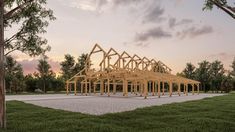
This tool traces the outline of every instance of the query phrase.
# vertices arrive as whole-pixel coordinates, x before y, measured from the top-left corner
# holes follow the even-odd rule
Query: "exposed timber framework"
[[[145,57],[142,58],[135,54],[136,55],[131,56],[125,51],[120,54],[111,47],[107,52],[97,44],[93,48],[90,53],[87,57],[84,69],[79,72],[66,82],[66,90],[68,95],[71,88],[74,87],[74,94],[81,93],[81,95],[85,95],[93,93],[95,94],[99,92],[101,95],[105,94],[109,96],[112,94],[110,93],[116,94],[117,88],[122,90],[123,96],[128,96],[128,94],[133,94],[142,96],[146,99],[149,94],[153,95],[157,95],[159,97],[167,92],[171,97],[175,90],[179,97],[182,93],[187,95],[190,90],[194,95],[196,91],[199,95],[199,86],[200,82],[171,74],[171,69],[163,63],[154,59],[149,59]],[[103,54],[100,62],[98,62],[98,70],[92,67],[92,62],[91,57],[99,53]],[[194,90],[197,88],[197,91]]]

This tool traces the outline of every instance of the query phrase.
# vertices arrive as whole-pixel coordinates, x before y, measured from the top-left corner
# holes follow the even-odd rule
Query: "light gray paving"
[[[225,95],[223,94],[201,94],[197,95],[197,94],[193,95],[189,94],[189,96],[181,95],[182,96],[174,95],[171,97],[167,96],[169,95],[162,96],[159,98],[156,96],[148,96],[147,100],[142,97],[136,96],[132,96],[124,97],[120,95],[121,93],[118,95],[111,95],[111,97],[107,97],[107,95],[99,96],[98,95],[94,96],[86,96],[76,95],[78,96],[70,95],[59,94],[37,95],[14,95],[6,96],[6,100],[8,101],[13,100],[17,100],[36,105],[49,108],[60,109],[69,111],[78,112],[95,115],[100,115],[108,113],[113,113],[133,110],[137,108],[141,108],[146,107],[172,103],[203,99],[204,98]]]

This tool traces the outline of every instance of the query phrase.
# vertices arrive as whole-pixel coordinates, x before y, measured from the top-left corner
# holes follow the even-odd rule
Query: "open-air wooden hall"
[[[197,92],[199,95],[199,86],[200,82],[182,77],[171,74],[171,69],[161,61],[144,57],[139,57],[137,54],[131,55],[126,52],[119,53],[111,47],[108,51],[106,51],[96,43],[88,55],[85,64],[85,68],[71,78],[66,82],[66,90],[68,95],[72,87],[75,95],[79,94],[84,95],[93,94],[97,94],[111,96],[118,92],[122,92],[122,95],[125,96],[131,95],[142,96],[146,98],[150,95],[155,96],[156,94],[159,98],[167,93],[171,97],[173,93],[179,95],[184,94],[187,96],[190,91],[193,95]],[[94,69],[93,62],[96,62],[98,66],[97,65]]]

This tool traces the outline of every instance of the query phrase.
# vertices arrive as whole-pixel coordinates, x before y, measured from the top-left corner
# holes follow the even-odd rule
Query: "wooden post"
[[[130,87],[131,85],[131,95],[133,92],[133,84],[132,81]]]
[[[197,84],[197,92],[199,96],[199,84]]]
[[[184,83],[183,87],[184,85],[184,94],[186,94],[186,84]]]
[[[192,88],[192,93],[194,96],[194,91],[195,85],[193,84],[191,84]]]
[[[155,94],[155,82],[153,80],[152,85],[152,96],[156,95]]]
[[[165,82],[163,80],[162,83],[162,95],[165,95],[165,84],[164,86]]]
[[[161,93],[159,92],[161,92],[160,88],[161,89],[160,85],[160,81],[159,80],[157,85],[158,91],[158,97],[160,98]]]
[[[107,91],[109,97],[110,95],[110,81],[111,80],[107,79]]]
[[[186,96],[188,96],[188,84],[186,84]]]
[[[148,83],[145,79],[144,84],[144,98],[147,99],[148,89]]]
[[[69,83],[70,82],[66,81],[66,93],[68,96],[69,89],[68,91],[69,87]]]
[[[135,81],[134,84],[134,94],[137,95],[137,81]]]
[[[89,96],[91,93],[91,81],[89,79]]]
[[[116,92],[116,83],[114,79],[113,81],[113,93],[115,96]]]
[[[77,95],[77,82],[75,78],[74,85],[74,95]]]
[[[178,94],[180,97],[181,88],[181,84],[179,82],[178,84]]]
[[[103,80],[100,80],[100,94],[103,95],[104,91],[104,85]]]
[[[93,88],[94,96],[96,93],[96,85],[98,84],[94,83],[93,84]]]
[[[172,84],[173,86],[172,82],[169,82],[169,95],[171,98],[172,94]]]
[[[81,83],[81,95],[83,95],[84,85],[84,83]]]
[[[87,79],[85,79],[85,96],[87,96],[87,87],[88,89],[87,83]]]

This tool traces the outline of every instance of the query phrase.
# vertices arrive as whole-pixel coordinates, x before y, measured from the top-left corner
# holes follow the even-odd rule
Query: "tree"
[[[35,89],[39,88],[37,86],[38,78],[37,78],[31,74],[29,74],[25,76],[25,79],[26,91],[30,92],[34,92],[35,90]]]
[[[64,58],[66,59],[60,63],[61,67],[62,74],[62,78],[65,80],[67,80],[73,76],[74,74],[74,70],[75,62],[74,57],[68,54],[66,54]]]
[[[193,64],[189,63],[187,63],[186,66],[187,67],[183,70],[182,75],[187,78],[192,79],[196,78],[195,77],[195,66]]]
[[[229,75],[223,75],[222,77],[221,88],[221,92],[224,91],[227,93],[231,91],[233,87],[233,82],[231,74],[227,74]]]
[[[49,84],[49,80],[55,76],[55,73],[51,70],[51,66],[49,65],[47,59],[49,58],[43,55],[42,59],[39,60],[39,64],[37,66],[38,74],[36,74],[36,78],[37,76],[42,83],[43,87],[42,91],[43,90],[45,94],[47,91],[46,86],[47,88]]]
[[[232,80],[233,84],[233,88],[235,91],[235,56],[234,58],[231,66],[232,70],[230,73],[233,79],[233,82]]]
[[[222,10],[234,19],[235,19],[235,7],[232,7],[232,6],[228,4],[227,0],[205,0],[205,2],[203,10],[212,10],[213,8],[213,6],[215,6],[220,9]]]
[[[47,44],[47,40],[38,35],[46,32],[45,27],[49,26],[48,25],[48,20],[54,20],[55,18],[53,14],[52,10],[46,8],[46,0],[0,0],[0,57],[0,126],[4,128],[6,127],[5,114],[5,98],[4,91],[5,87],[4,82],[5,79],[4,74],[4,50],[6,50],[5,56],[12,52],[16,50],[20,51],[31,56],[39,55],[51,49]],[[4,27],[7,31],[15,25],[19,27],[18,31],[14,31],[14,34],[4,40]]]
[[[200,81],[201,83],[202,88],[206,93],[206,85],[209,84],[210,80],[210,72],[209,74],[210,68],[210,63],[207,61],[205,60],[197,64],[200,66],[197,68],[195,72],[195,76],[196,80]]]
[[[7,91],[11,93],[14,91],[16,93],[20,91],[23,91],[24,85],[24,78],[22,66],[15,61],[17,60],[14,60],[11,56],[7,56],[6,59],[5,68],[6,80],[5,84],[6,82],[6,91]]]
[[[75,66],[73,72],[75,74],[79,72],[85,68],[86,58],[87,60],[88,54],[84,54],[83,52],[83,54],[79,56],[78,61]]]
[[[219,61],[217,60],[213,62],[212,61],[211,65],[209,73],[210,73],[211,77],[212,92],[213,90],[214,92],[214,87],[217,93],[220,88],[222,81],[225,71],[224,72],[223,64]]]

